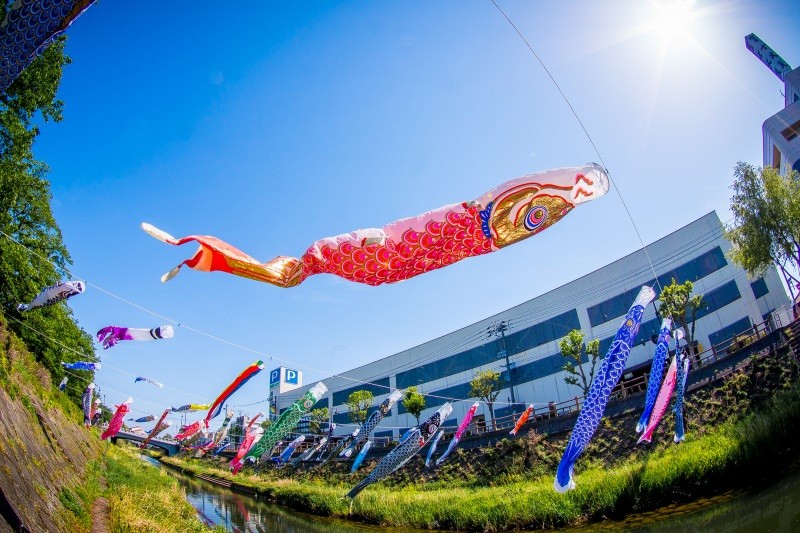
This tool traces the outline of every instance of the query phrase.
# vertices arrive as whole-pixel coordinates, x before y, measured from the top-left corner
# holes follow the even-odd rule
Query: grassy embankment
[[[0,419],[0,486],[16,514],[30,529],[39,530],[81,532],[92,531],[92,508],[96,498],[105,497],[109,503],[109,527],[111,531],[212,531],[200,522],[177,481],[159,470],[145,464],[135,456],[137,452],[101,442],[97,428],[83,429],[83,416],[78,406],[54,386],[48,373],[27,350],[21,341],[6,328],[5,320],[0,314],[0,403],[3,415]],[[86,384],[72,377],[69,386],[81,387]]]
[[[532,468],[536,475],[504,474],[502,478],[481,484],[469,477],[429,483],[377,484],[364,491],[351,506],[342,497],[355,482],[338,475],[279,479],[280,473],[232,476],[219,464],[167,457],[164,462],[195,472],[202,472],[228,479],[256,490],[261,496],[296,509],[320,515],[350,518],[389,526],[493,531],[505,529],[555,527],[612,517],[619,518],[629,513],[651,509],[673,502],[687,501],[726,489],[757,484],[792,460],[794,455],[793,429],[800,421],[800,385],[779,384],[752,409],[753,396],[746,396],[746,383],[768,373],[783,373],[780,363],[766,365],[755,360],[748,374],[738,373],[721,389],[693,402],[705,404],[707,412],[699,413],[691,426],[703,420],[708,424],[688,434],[686,442],[678,446],[666,443],[667,430],[661,432],[662,444],[648,449],[639,449],[621,459],[604,462],[588,454],[578,462],[577,490],[563,495],[555,493],[552,486],[554,469]],[[719,421],[721,410],[733,413],[725,421]],[[542,447],[541,438],[533,434],[527,438]],[[720,399],[730,403],[719,408]],[[666,418],[661,424],[668,426],[670,421]]]

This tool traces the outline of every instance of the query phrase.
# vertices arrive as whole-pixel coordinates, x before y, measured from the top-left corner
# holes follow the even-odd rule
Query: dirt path
[[[104,497],[99,497],[94,502],[92,506],[92,533],[109,533],[110,531],[108,524],[109,520],[109,501]],[[100,478],[100,486],[104,491],[106,488],[105,478]]]

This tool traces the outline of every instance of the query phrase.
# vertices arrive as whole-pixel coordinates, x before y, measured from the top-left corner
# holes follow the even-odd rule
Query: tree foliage
[[[752,276],[760,275],[771,264],[777,264],[786,277],[798,283],[798,279],[786,269],[790,269],[796,274],[800,268],[800,174],[791,170],[783,177],[777,170],[771,167],[761,169],[739,161],[734,172],[735,180],[731,187],[734,192],[731,202],[731,210],[734,215],[734,228],[727,232],[727,238],[735,245],[731,255],[733,261],[741,266]]]
[[[695,354],[694,340],[697,311],[703,306],[703,295],[692,295],[693,283],[689,280],[679,285],[673,277],[672,283],[662,289],[659,299],[661,303],[658,309],[660,316],[672,319],[673,322],[683,328],[688,344],[687,350],[690,355]]]
[[[420,416],[425,407],[426,401],[424,396],[418,392],[417,386],[412,386],[405,390],[402,402],[405,410],[413,415],[417,421],[418,426],[420,422]]]
[[[577,386],[582,389],[584,396],[587,395],[596,371],[596,364],[599,357],[599,339],[595,339],[584,345],[583,341],[584,337],[583,333],[579,329],[575,329],[567,333],[569,334],[560,341],[559,346],[562,356],[567,360],[562,368],[570,375],[564,377],[564,381],[568,384]],[[584,369],[584,359],[588,359],[590,364],[588,377]]]
[[[496,371],[489,369],[490,370],[478,371],[471,382],[470,397],[475,397],[480,399],[488,405],[493,426],[495,417],[494,415],[493,404],[499,394],[501,389],[500,380],[500,374]]]
[[[0,232],[0,309],[9,319],[9,325],[35,356],[50,372],[56,383],[65,375],[59,361],[96,360],[90,336],[79,328],[68,307],[63,303],[19,316],[15,310],[18,303],[30,301],[41,289],[62,279],[61,274],[71,261],[50,206],[51,196],[47,165],[34,157],[33,148],[41,123],[49,121],[59,122],[62,118],[63,101],[55,98],[63,68],[69,61],[64,52],[65,39],[61,38],[56,41],[25,69],[5,94],[0,95]],[[67,389],[75,401],[79,401],[82,387]],[[77,372],[86,379],[92,381],[91,372]],[[0,19],[4,18],[5,2],[0,5]]]
[[[349,419],[355,423],[362,424],[366,421],[370,409],[373,405],[373,396],[372,392],[365,390],[358,390],[350,394],[347,401]]]
[[[327,423],[329,420],[329,410],[327,406],[322,408],[314,409],[309,414],[309,428],[311,432],[317,434],[321,433],[321,428],[323,423]]]

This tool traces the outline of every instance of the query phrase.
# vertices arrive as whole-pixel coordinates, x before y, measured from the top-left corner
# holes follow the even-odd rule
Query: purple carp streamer
[[[461,438],[471,422],[475,413],[479,406],[479,402],[475,402],[470,408],[463,418],[456,431],[453,438],[444,454],[439,457],[436,462],[437,466],[442,464],[457,446]]]
[[[408,434],[407,438],[403,441],[381,460],[373,470],[346,495],[349,499],[353,499],[368,486],[384,478],[400,468],[408,462],[439,429],[443,422],[452,411],[451,403],[445,403],[428,419],[419,426],[411,429]]]
[[[119,327],[120,326],[107,326],[99,330],[96,335],[98,342],[102,343],[104,350],[114,346],[120,341],[124,340],[139,341],[143,341],[172,338],[174,335],[174,329],[169,325],[166,325],[150,329]]]
[[[352,474],[356,472],[362,463],[372,445],[372,441],[367,440],[364,444],[362,448],[354,461],[350,473]]]
[[[0,25],[0,93],[5,93],[20,73],[81,15],[96,0],[16,0],[11,6],[5,18]]]
[[[677,391],[675,405],[674,404],[675,424],[674,442],[679,443],[685,441],[684,422],[684,398],[687,379],[690,365],[688,355],[681,349],[681,360],[678,365],[676,376],[676,387]]]
[[[608,191],[609,181],[606,171],[597,164],[590,163],[580,167],[562,168],[531,174],[505,182],[474,200],[448,205],[420,215],[391,222],[382,228],[361,229],[350,233],[320,239],[313,243],[301,257],[278,256],[266,263],[262,263],[216,237],[193,235],[179,239],[145,222],[141,226],[144,231],[160,241],[177,246],[196,241],[200,246],[195,255],[172,269],[161,278],[163,283],[177,275],[183,265],[199,271],[220,271],[286,288],[296,286],[312,275],[327,273],[352,281],[374,286],[401,281],[454,263],[466,258],[490,253],[535,235],[556,223],[579,205],[603,196]]]
[[[661,381],[664,371],[664,367],[669,348],[668,344],[670,339],[670,330],[672,322],[670,318],[663,318],[656,348],[652,361],[645,401],[644,410],[636,426],[636,432],[641,433],[645,428],[649,419],[659,391]]]
[[[430,465],[431,458],[433,457],[439,441],[444,434],[444,430],[440,428],[436,435],[432,440],[431,444],[430,444],[428,453],[425,462],[425,466],[427,469]]]
[[[165,386],[161,383],[145,377],[136,377],[134,382],[136,383],[142,381],[150,383],[160,388],[162,388]]]
[[[344,457],[349,458],[358,446],[369,439],[371,433],[374,429],[387,414],[395,403],[402,397],[403,393],[399,390],[394,390],[379,406],[362,425],[358,434],[358,438],[353,440],[351,444],[343,451],[341,452],[340,457]]]
[[[564,492],[576,488],[572,475],[575,462],[586,446],[597,429],[612,391],[622,375],[631,349],[635,342],[645,308],[655,297],[655,293],[651,287],[643,286],[618,331],[591,385],[558,468],[554,484],[555,491]]]
[[[94,393],[95,385],[94,383],[90,383],[85,390],[82,399],[82,408],[84,416],[84,424],[86,428],[91,427],[92,419],[93,393]]]
[[[78,361],[76,362],[69,362],[71,363],[64,362],[60,363],[66,368],[72,370],[76,370],[95,371],[100,370],[101,364],[97,362],[92,362]]]
[[[71,297],[83,293],[85,289],[85,284],[81,281],[69,281],[67,282],[61,282],[44,288],[30,303],[26,304],[22,303],[17,305],[17,310],[21,312],[29,311],[33,309],[52,305]]]

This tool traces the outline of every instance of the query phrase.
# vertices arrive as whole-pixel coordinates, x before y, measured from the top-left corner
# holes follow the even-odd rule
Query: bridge
[[[173,441],[167,441],[156,438],[152,438],[148,443],[148,445],[160,448],[166,451],[167,455],[170,456],[177,454],[180,450],[180,444]],[[110,438],[111,442],[116,444],[117,439],[121,439],[139,443],[143,442],[147,436],[141,436],[141,435],[120,430],[115,436]]]

